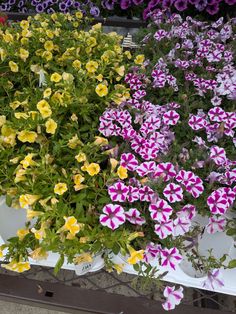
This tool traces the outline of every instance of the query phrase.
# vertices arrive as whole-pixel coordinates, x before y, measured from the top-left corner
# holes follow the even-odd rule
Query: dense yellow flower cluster
[[[108,201],[107,182],[115,177],[123,179],[128,176],[127,170],[121,166],[116,169],[118,162],[111,158],[109,163],[109,156],[105,151],[109,151],[108,140],[100,136],[97,128],[99,117],[109,104],[116,106],[129,98],[129,91],[123,82],[128,61],[132,58],[130,52],[123,52],[120,45],[121,37],[114,33],[103,33],[101,23],[88,28],[81,14],[72,15],[66,14],[37,15],[19,23],[13,23],[11,27],[0,29],[0,71],[4,74],[0,76],[0,156],[4,172],[0,172],[0,186],[14,207],[27,209],[27,224],[17,231],[18,247],[24,247],[19,255],[13,243],[10,262],[5,268],[20,272],[28,270],[30,266],[26,261],[28,256],[37,259],[45,258],[49,249],[66,255],[71,262],[76,257],[76,263],[81,262],[81,258],[77,257],[78,252],[83,252],[95,247],[94,243],[98,242],[96,250],[100,249],[107,237],[103,232],[98,220],[100,208]],[[141,55],[134,61],[137,65],[143,60]],[[86,252],[82,259],[91,260]],[[125,243],[128,233],[124,239],[118,235],[119,239]],[[34,249],[31,243],[35,243]]]

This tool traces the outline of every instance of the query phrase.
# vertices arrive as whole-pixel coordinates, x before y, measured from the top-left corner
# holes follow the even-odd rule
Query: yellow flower
[[[57,123],[52,119],[48,119],[46,123],[45,124],[46,128],[46,132],[51,134],[55,134],[55,132],[57,128]]]
[[[123,272],[124,264],[114,264],[113,267],[117,272],[117,274],[121,274]]]
[[[74,77],[71,73],[63,72],[62,76],[63,80],[68,82],[71,83],[73,82],[74,78]]]
[[[0,258],[3,258],[4,256],[2,248],[0,246]]]
[[[0,48],[0,57],[1,61],[4,61],[7,55],[6,51],[2,48]]]
[[[95,73],[98,67],[98,63],[95,61],[90,61],[86,64],[86,68],[89,73]]]
[[[21,59],[25,62],[26,60],[29,56],[29,51],[26,50],[22,48],[20,48],[20,50],[19,55]]]
[[[135,251],[137,250],[135,250],[131,247],[129,247],[130,256],[127,260],[128,263],[132,265],[136,264],[140,261],[143,260],[144,254],[144,250]]]
[[[26,169],[30,166],[33,166],[37,163],[31,159],[35,156],[34,155],[33,153],[28,153],[30,154],[27,154],[25,158],[19,163],[22,164],[23,168]]]
[[[112,158],[110,158],[111,168],[111,173],[114,171],[118,164],[118,161],[116,159]]]
[[[22,241],[27,234],[29,234],[29,230],[27,229],[20,229],[17,231],[17,235],[20,241]]]
[[[78,256],[74,258],[73,262],[78,265],[78,264],[85,263],[89,263],[93,261],[93,259],[91,255],[92,254],[86,253],[82,253],[84,254],[81,254]]]
[[[74,183],[77,185],[81,184],[85,179],[81,174],[77,174],[73,176]]]
[[[81,68],[81,62],[78,60],[74,60],[72,64],[72,65],[76,70],[80,70]]]
[[[37,137],[37,133],[32,131],[22,130],[24,131],[19,132],[18,137],[18,138],[21,142],[26,143],[24,142],[34,143]]]
[[[121,67],[116,67],[115,70],[120,76],[124,76],[125,71],[125,67],[123,66],[119,66]]]
[[[76,218],[73,216],[69,216],[71,217],[64,217],[65,223],[64,227],[63,225],[63,230],[69,231],[70,233],[73,237],[81,230],[82,224],[80,224],[78,223]]]
[[[95,145],[99,145],[102,146],[108,145],[108,140],[105,138],[97,136],[95,136],[96,140],[93,142]]]
[[[6,31],[6,34],[1,35],[3,36],[3,40],[7,43],[13,42],[14,38],[13,39],[12,33],[11,35],[8,31],[8,34]]]
[[[86,42],[88,46],[93,47],[97,45],[97,42],[95,37],[89,37],[86,41]]]
[[[20,196],[19,200],[21,208],[27,208],[35,203],[40,197],[39,195],[25,194],[24,194]]]
[[[78,146],[83,144],[82,143],[78,137],[77,133],[76,135],[71,138],[68,142],[68,147],[72,149],[74,149]]]
[[[52,74],[50,78],[51,82],[55,82],[58,83],[62,78],[63,77],[59,74],[55,72],[55,73]]]
[[[78,185],[74,185],[74,187],[75,191],[79,191],[88,187],[87,185],[81,184],[76,184]]]
[[[145,59],[145,57],[142,53],[142,55],[137,55],[134,61],[135,63],[135,64],[139,65],[143,64],[143,63]]]
[[[78,19],[82,19],[83,17],[83,13],[81,11],[77,11],[75,14],[76,18]]]
[[[101,83],[102,84],[98,84],[95,90],[97,94],[99,97],[103,97],[107,95],[108,93],[108,89],[106,85]]]
[[[52,51],[54,49],[54,45],[53,42],[48,40],[48,41],[45,42],[44,45],[45,50],[50,51]]]
[[[37,103],[37,108],[44,119],[49,117],[50,115],[51,117],[52,112],[49,104],[46,100],[42,100]]]
[[[28,220],[32,220],[34,218],[39,216],[43,214],[43,212],[31,210],[32,209],[27,209],[27,217],[26,215],[27,219]]]
[[[23,112],[17,112],[15,114],[14,112],[14,116],[18,119],[21,119],[22,118],[26,120],[30,117],[29,116],[27,113]]]
[[[20,23],[20,27],[23,29],[29,28],[29,22],[26,20],[22,20]]]
[[[125,51],[124,53],[129,60],[133,57],[132,56],[130,52],[131,51]]]
[[[47,259],[48,255],[48,254],[45,250],[40,247],[36,249],[30,253],[30,257],[35,260],[40,261],[38,260],[43,260]]]
[[[59,183],[55,185],[54,189],[54,193],[58,195],[62,195],[68,190],[67,185],[66,183]]]
[[[5,115],[1,115],[0,118],[0,127],[2,127],[6,122],[6,116]]]
[[[78,160],[76,161],[80,163],[81,162],[86,161],[87,158],[85,153],[80,152],[79,154],[75,156],[75,159]]]
[[[23,45],[27,45],[29,41],[29,39],[25,37],[22,37],[21,40],[21,44]]]
[[[19,67],[18,66],[15,62],[11,61],[9,61],[9,66],[12,72],[16,72],[15,73],[19,71]]]
[[[53,56],[51,52],[49,51],[45,51],[42,53],[42,57],[46,59],[48,61],[52,60]]]
[[[34,233],[35,238],[38,240],[43,240],[41,239],[45,238],[46,234],[45,229],[46,228],[42,227],[38,230],[34,228],[31,228],[31,232]]]
[[[51,88],[48,88],[44,90],[43,94],[43,98],[49,98],[50,97],[52,92]]]
[[[117,171],[117,175],[118,175],[120,179],[126,179],[128,176],[127,169],[122,166],[119,166]]]
[[[15,271],[16,272],[21,273],[25,271],[28,271],[30,269],[30,265],[29,262],[18,262],[14,260],[13,260],[8,264],[2,264],[1,266],[6,269],[11,271]]]
[[[104,75],[100,74],[96,76],[96,79],[100,82],[104,81],[103,80],[103,76]]]
[[[23,181],[27,180],[26,179],[26,175],[25,177],[26,172],[27,171],[23,169],[19,169],[16,173],[16,178],[15,176],[14,182],[17,183]]]
[[[99,164],[95,163],[93,163],[89,164],[86,168],[86,170],[90,176],[92,176],[96,175],[100,172],[100,168]]]

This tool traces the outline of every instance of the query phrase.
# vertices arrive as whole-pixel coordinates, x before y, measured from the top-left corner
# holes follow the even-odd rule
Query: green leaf
[[[54,270],[54,274],[56,275],[60,270],[64,262],[64,255],[61,255],[56,264]]]
[[[229,268],[236,268],[236,259],[232,260],[231,260],[228,265]]]
[[[139,264],[134,264],[133,267],[135,271],[139,272],[140,269]]]
[[[228,229],[226,233],[228,236],[232,236],[236,235],[236,228],[230,228],[232,229]]]
[[[6,195],[6,202],[7,206],[11,207],[12,203],[12,198],[8,195]]]

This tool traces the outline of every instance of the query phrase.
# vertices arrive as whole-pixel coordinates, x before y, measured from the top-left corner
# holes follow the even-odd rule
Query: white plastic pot
[[[5,196],[1,196],[0,199],[0,245],[6,243],[9,238],[16,236],[17,230],[25,227],[26,219],[26,209],[16,209],[6,206]],[[66,259],[62,267],[64,269],[75,270],[77,275],[82,275],[86,273],[92,271],[90,272],[96,271],[104,267],[104,261],[101,254],[99,254],[94,257],[94,260],[90,263],[84,263],[79,265],[69,264]],[[31,265],[34,265],[50,267],[55,267],[56,264],[60,256],[58,253],[49,252],[47,259],[37,261],[29,257],[29,261]]]
[[[7,206],[5,200],[5,196],[1,196],[0,199],[0,235],[2,242],[7,242],[7,239],[16,236],[17,230],[24,227],[25,226],[26,218],[26,210],[24,209],[15,209]]]
[[[99,270],[103,268],[105,264],[104,261],[103,256],[102,258],[102,253],[99,253],[94,256],[92,261],[91,262],[87,262],[81,263],[77,265],[75,265],[75,271],[76,275],[81,276],[89,272],[94,272]]]

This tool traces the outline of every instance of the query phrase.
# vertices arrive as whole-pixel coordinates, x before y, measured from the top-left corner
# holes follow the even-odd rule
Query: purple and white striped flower
[[[173,164],[169,162],[165,162],[167,163],[160,163],[157,165],[154,173],[154,177],[156,178],[160,177],[166,182],[172,179],[176,176],[176,172]]]
[[[173,235],[176,236],[184,235],[185,233],[189,232],[191,226],[191,222],[188,218],[184,217],[179,217],[174,220],[174,228]]]
[[[141,215],[140,211],[139,211],[135,208],[130,208],[125,214],[127,220],[131,223],[137,225],[142,225],[146,222],[145,219],[145,218],[139,216]]]
[[[149,161],[151,162],[144,162],[139,165],[136,169],[136,171],[139,175],[139,176],[143,177],[150,173],[154,172],[154,171],[156,167],[156,163],[153,161]]]
[[[151,202],[154,195],[155,194],[153,190],[148,186],[145,186],[139,189],[140,202],[141,201]]]
[[[164,293],[163,293],[166,300],[163,304],[162,302],[162,307],[167,311],[175,309],[176,305],[179,305],[181,301],[182,300],[184,295],[183,294],[183,287],[178,288],[180,289],[175,289],[175,286],[171,287],[170,286],[166,286],[165,290],[164,288]]]
[[[164,200],[163,199],[159,199],[156,203],[150,205],[149,207],[150,215],[151,213],[151,218],[156,221],[160,221],[169,219],[173,211],[172,207]]]
[[[123,207],[122,207],[119,205],[111,204],[107,204],[103,209],[103,214],[100,215],[100,223],[104,226],[106,226],[111,229],[114,230],[116,229],[125,222],[125,215]]]
[[[209,234],[213,234],[217,232],[221,232],[224,231],[226,224],[226,219],[224,217],[220,216],[219,217],[214,215],[215,216],[213,216],[209,218],[209,222],[207,226],[206,225],[206,229]]]
[[[171,268],[175,270],[176,265],[178,265],[181,261],[182,260],[182,256],[179,254],[179,250],[175,247],[174,248],[168,249],[166,248],[161,250],[161,266]]]
[[[128,194],[129,189],[126,185],[121,182],[118,182],[108,188],[108,193],[111,198],[112,201],[119,202],[125,202]]]
[[[129,171],[133,171],[137,168],[138,164],[138,162],[134,155],[131,153],[123,153],[121,156],[120,165],[125,168],[129,170]]]
[[[210,209],[211,213],[215,214],[219,214],[221,215],[225,214],[229,207],[229,203],[228,201],[227,194],[223,191],[218,189],[218,190],[213,191],[207,199],[207,203]]]
[[[178,202],[182,201],[183,197],[183,190],[180,185],[174,184],[175,183],[171,183],[167,185],[163,191],[164,196],[165,196],[170,203]]]
[[[172,220],[168,220],[162,219],[164,220],[159,220],[155,225],[155,232],[159,237],[160,239],[164,239],[173,233],[173,222]]]

